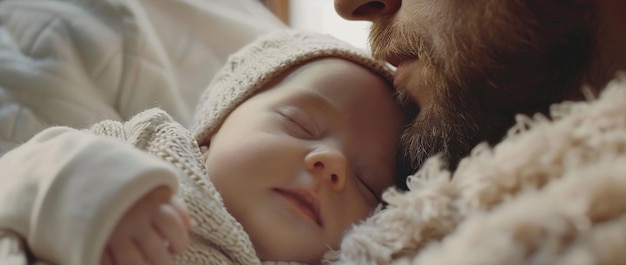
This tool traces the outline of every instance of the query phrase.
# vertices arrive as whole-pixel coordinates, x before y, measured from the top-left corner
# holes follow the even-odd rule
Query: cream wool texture
[[[444,265],[535,264],[589,265],[594,264],[626,264],[626,157],[626,77],[620,76],[609,84],[597,99],[590,99],[585,102],[566,102],[553,105],[550,116],[517,116],[517,123],[502,142],[492,147],[483,144],[476,147],[470,155],[464,159],[454,173],[442,169],[439,157],[431,158],[423,168],[408,179],[409,191],[388,190],[382,197],[389,203],[388,207],[352,230],[343,240],[339,264],[440,264]]]
[[[194,120],[192,129],[197,139],[204,139],[216,131],[230,112],[253,94],[259,92],[268,83],[281,74],[311,60],[329,57],[341,58],[360,65],[378,74],[391,84],[393,77],[391,70],[383,63],[373,59],[364,51],[357,49],[346,42],[340,41],[330,35],[304,31],[288,30],[282,30],[261,37],[253,43],[244,47],[238,52],[230,57],[227,63],[218,73],[200,99]]]
[[[193,134],[174,121],[167,113],[158,109],[144,111],[125,123],[110,121],[101,122],[91,128],[91,132],[120,139],[167,161],[175,166],[183,173],[179,180],[179,194],[186,203],[193,219],[197,222],[191,233],[191,245],[183,254],[177,257],[176,264],[258,264],[293,265],[301,263],[286,261],[261,261],[257,258],[251,242],[240,223],[227,212],[220,195],[211,182],[202,159],[197,139],[209,139],[218,129],[228,115],[241,103],[263,89],[270,82],[283,73],[311,60],[330,57],[346,59],[373,71],[389,82],[393,75],[384,63],[374,60],[366,53],[329,35],[303,31],[281,30],[263,36],[243,48],[229,58],[226,64],[217,74],[215,79],[207,88],[199,102],[194,122]],[[324,263],[329,263],[337,258],[337,251],[330,249],[324,257]]]

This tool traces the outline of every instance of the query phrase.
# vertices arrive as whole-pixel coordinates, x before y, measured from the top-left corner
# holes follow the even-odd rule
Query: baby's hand
[[[173,264],[173,256],[182,252],[189,245],[189,238],[188,231],[191,227],[191,220],[185,205],[182,201],[173,195],[171,189],[166,187],[158,187],[143,197],[130,208],[115,227],[107,242],[106,247],[101,259],[101,265],[132,265],[139,264],[168,265]]]

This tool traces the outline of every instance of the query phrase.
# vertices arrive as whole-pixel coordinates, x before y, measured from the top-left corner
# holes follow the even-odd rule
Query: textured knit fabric
[[[12,233],[0,233],[0,249],[6,249],[10,251],[0,251],[0,264],[13,265],[20,260],[37,261],[46,264],[69,265],[98,265],[105,245],[118,220],[141,198],[158,187],[167,187],[176,192],[178,188],[178,171],[173,165],[123,142],[105,137],[99,137],[85,131],[59,126],[44,130],[21,146],[0,157],[0,184],[0,231],[8,231]]]
[[[461,162],[454,174],[442,169],[440,159],[430,159],[426,166],[408,180],[409,192],[392,190],[382,195],[390,206],[350,232],[341,245],[341,264],[378,264],[501,265],[542,264],[559,265],[626,264],[626,158],[626,77],[609,84],[597,101],[591,98],[586,102],[566,102],[552,106],[550,118],[540,115],[532,117],[518,116],[518,121],[504,141],[492,148],[485,145],[478,145],[470,155]]]
[[[127,122],[107,121],[96,124],[90,129],[94,134],[114,137],[157,156],[175,166],[179,171],[179,190],[178,194],[186,203],[192,217],[197,224],[191,232],[191,245],[182,255],[178,256],[175,264],[261,264],[256,255],[250,240],[240,224],[227,212],[220,196],[211,182],[201,157],[200,149],[191,134],[179,124],[173,121],[168,114],[158,108],[142,112]]]
[[[197,139],[204,139],[208,136],[214,134],[229,113],[241,103],[255,93],[259,92],[267,83],[286,71],[311,60],[327,57],[343,58],[360,65],[378,74],[391,83],[393,75],[389,68],[382,62],[372,59],[367,53],[329,35],[303,31],[287,30],[281,30],[262,36],[254,42],[244,47],[238,52],[229,58],[225,66],[219,71],[207,90],[203,94],[199,102],[193,123],[192,131]]]

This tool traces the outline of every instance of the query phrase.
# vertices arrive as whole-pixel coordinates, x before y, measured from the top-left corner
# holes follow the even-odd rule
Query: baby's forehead
[[[266,87],[261,90],[257,95],[271,91],[272,97],[277,97],[283,100],[290,100],[296,98],[323,98],[338,109],[349,111],[351,107],[366,107],[371,109],[388,108],[399,105],[395,97],[395,90],[385,77],[359,64],[343,58],[331,57],[324,57],[303,63],[268,82]]]
[[[370,75],[374,75],[378,76],[382,79],[386,78],[383,74],[376,72],[369,67],[365,65],[343,57],[335,56],[324,56],[322,57],[314,58],[306,61],[298,65],[294,65],[294,69],[300,68],[306,66],[321,66],[331,68],[345,68],[341,71],[356,70],[366,70]]]
[[[286,82],[303,82],[317,85],[321,88],[325,85],[331,84],[335,82],[341,82],[346,85],[354,83],[359,83],[364,79],[372,81],[376,81],[369,84],[369,86],[383,87],[387,91],[394,91],[392,84],[382,75],[363,65],[341,57],[323,57],[311,60],[294,67],[289,71],[282,75]]]

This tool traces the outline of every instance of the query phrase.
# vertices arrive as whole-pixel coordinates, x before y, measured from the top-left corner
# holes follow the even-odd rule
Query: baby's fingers
[[[190,216],[186,205],[181,199],[173,195],[169,202],[178,213],[182,219],[183,222],[188,229],[191,229],[193,226],[193,221]]]
[[[163,239],[165,239],[170,245],[169,251],[173,254],[178,254],[184,251],[189,246],[189,237],[187,225],[176,209],[170,204],[162,204],[159,208],[156,218],[154,218],[152,222],[154,226]]]
[[[169,250],[169,243],[162,238],[155,229],[148,229],[150,230],[142,234],[144,235],[137,238],[139,248],[143,255],[145,261],[152,265],[173,265],[173,257]]]
[[[114,264],[123,265],[140,264],[144,264],[144,258],[136,243],[129,238],[125,238],[116,241],[115,243],[110,245]]]

